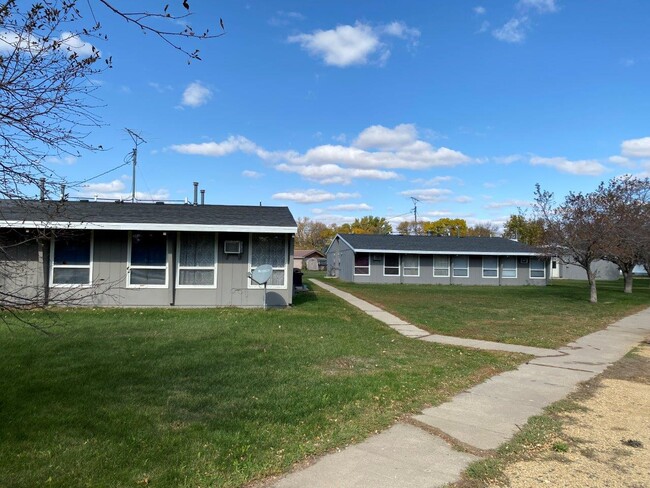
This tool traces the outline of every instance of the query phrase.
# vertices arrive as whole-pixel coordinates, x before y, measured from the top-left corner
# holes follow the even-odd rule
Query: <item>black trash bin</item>
[[[302,287],[303,285],[303,281],[302,276],[303,278],[303,272],[298,268],[294,268],[293,271],[293,286],[296,287]]]

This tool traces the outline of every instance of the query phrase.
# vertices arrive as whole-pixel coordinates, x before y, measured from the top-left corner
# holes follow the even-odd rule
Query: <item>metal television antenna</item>
[[[264,293],[263,306],[266,311],[266,294],[267,284],[270,279],[272,275],[273,271],[272,265],[268,264],[258,266],[252,273],[249,273],[249,278],[257,284],[264,286]]]

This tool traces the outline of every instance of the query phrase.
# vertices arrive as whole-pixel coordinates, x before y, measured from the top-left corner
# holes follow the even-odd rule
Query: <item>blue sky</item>
[[[53,169],[73,182],[89,178],[121,164],[133,145],[124,127],[138,132],[147,142],[140,146],[136,182],[140,198],[173,199],[192,198],[192,181],[199,181],[209,204],[288,205],[295,216],[342,224],[367,214],[387,217],[395,224],[412,217],[413,197],[417,198],[419,219],[447,217],[501,224],[512,214],[531,205],[535,182],[561,197],[570,191],[591,191],[602,181],[623,173],[650,176],[650,98],[647,93],[650,76],[650,2],[645,0],[587,1],[552,0],[426,1],[193,1],[190,24],[198,30],[206,26],[218,32],[218,18],[225,19],[226,36],[197,44],[203,61],[188,64],[183,55],[96,7],[95,11],[110,37],[107,42],[96,44],[104,56],[112,56],[114,68],[96,77],[99,114],[107,125],[94,131],[90,139],[109,150],[76,158],[52,158]],[[71,196],[129,197],[132,171],[126,166],[71,191]]]

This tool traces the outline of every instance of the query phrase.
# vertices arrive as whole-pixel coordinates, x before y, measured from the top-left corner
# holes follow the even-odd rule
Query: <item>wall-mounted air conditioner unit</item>
[[[241,254],[243,251],[243,245],[242,241],[241,241],[228,240],[224,242],[224,253],[227,254]]]
[[[520,263],[523,264],[528,264],[529,259],[526,257],[521,257],[520,259]]]

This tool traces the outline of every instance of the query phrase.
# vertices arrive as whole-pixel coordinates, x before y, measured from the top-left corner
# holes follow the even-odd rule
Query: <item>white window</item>
[[[130,233],[128,256],[128,271],[127,286],[132,287],[142,287],[163,288],[167,287],[167,236],[165,232],[137,232],[135,231]]]
[[[419,255],[403,255],[402,258],[402,267],[404,276],[412,276],[416,277],[419,276]]]
[[[501,259],[502,267],[502,278],[517,278],[517,259],[514,257],[505,257]]]
[[[355,260],[354,275],[370,275],[369,257],[369,253],[355,253]]]
[[[92,258],[93,240],[92,232],[80,232],[58,237],[52,240],[51,245],[50,263],[51,261],[50,285],[58,287],[87,286],[91,284],[92,276]]]
[[[539,278],[544,279],[546,276],[546,266],[545,261],[540,259],[532,258],[530,260],[530,279]]]
[[[196,288],[204,287],[213,288],[216,286],[216,235],[212,233],[186,232],[180,232],[178,238],[178,246],[177,261],[178,265],[177,284],[179,288],[187,287]]]
[[[482,275],[483,278],[498,278],[498,257],[494,256],[483,256]]]
[[[452,258],[452,262],[453,276],[456,277],[469,277],[469,266],[468,262],[469,260],[468,256],[456,256]]]
[[[433,261],[433,277],[449,277],[450,272],[449,263],[449,258],[446,256],[434,256]]]
[[[399,276],[400,272],[400,256],[397,254],[384,254],[384,275],[392,275]]]
[[[259,266],[266,264],[271,265],[273,270],[271,277],[267,284],[268,288],[284,289],[287,285],[287,269],[288,253],[286,236],[279,234],[256,234],[251,236],[250,255],[250,271],[251,273]],[[249,288],[259,288],[260,286],[249,280]]]

